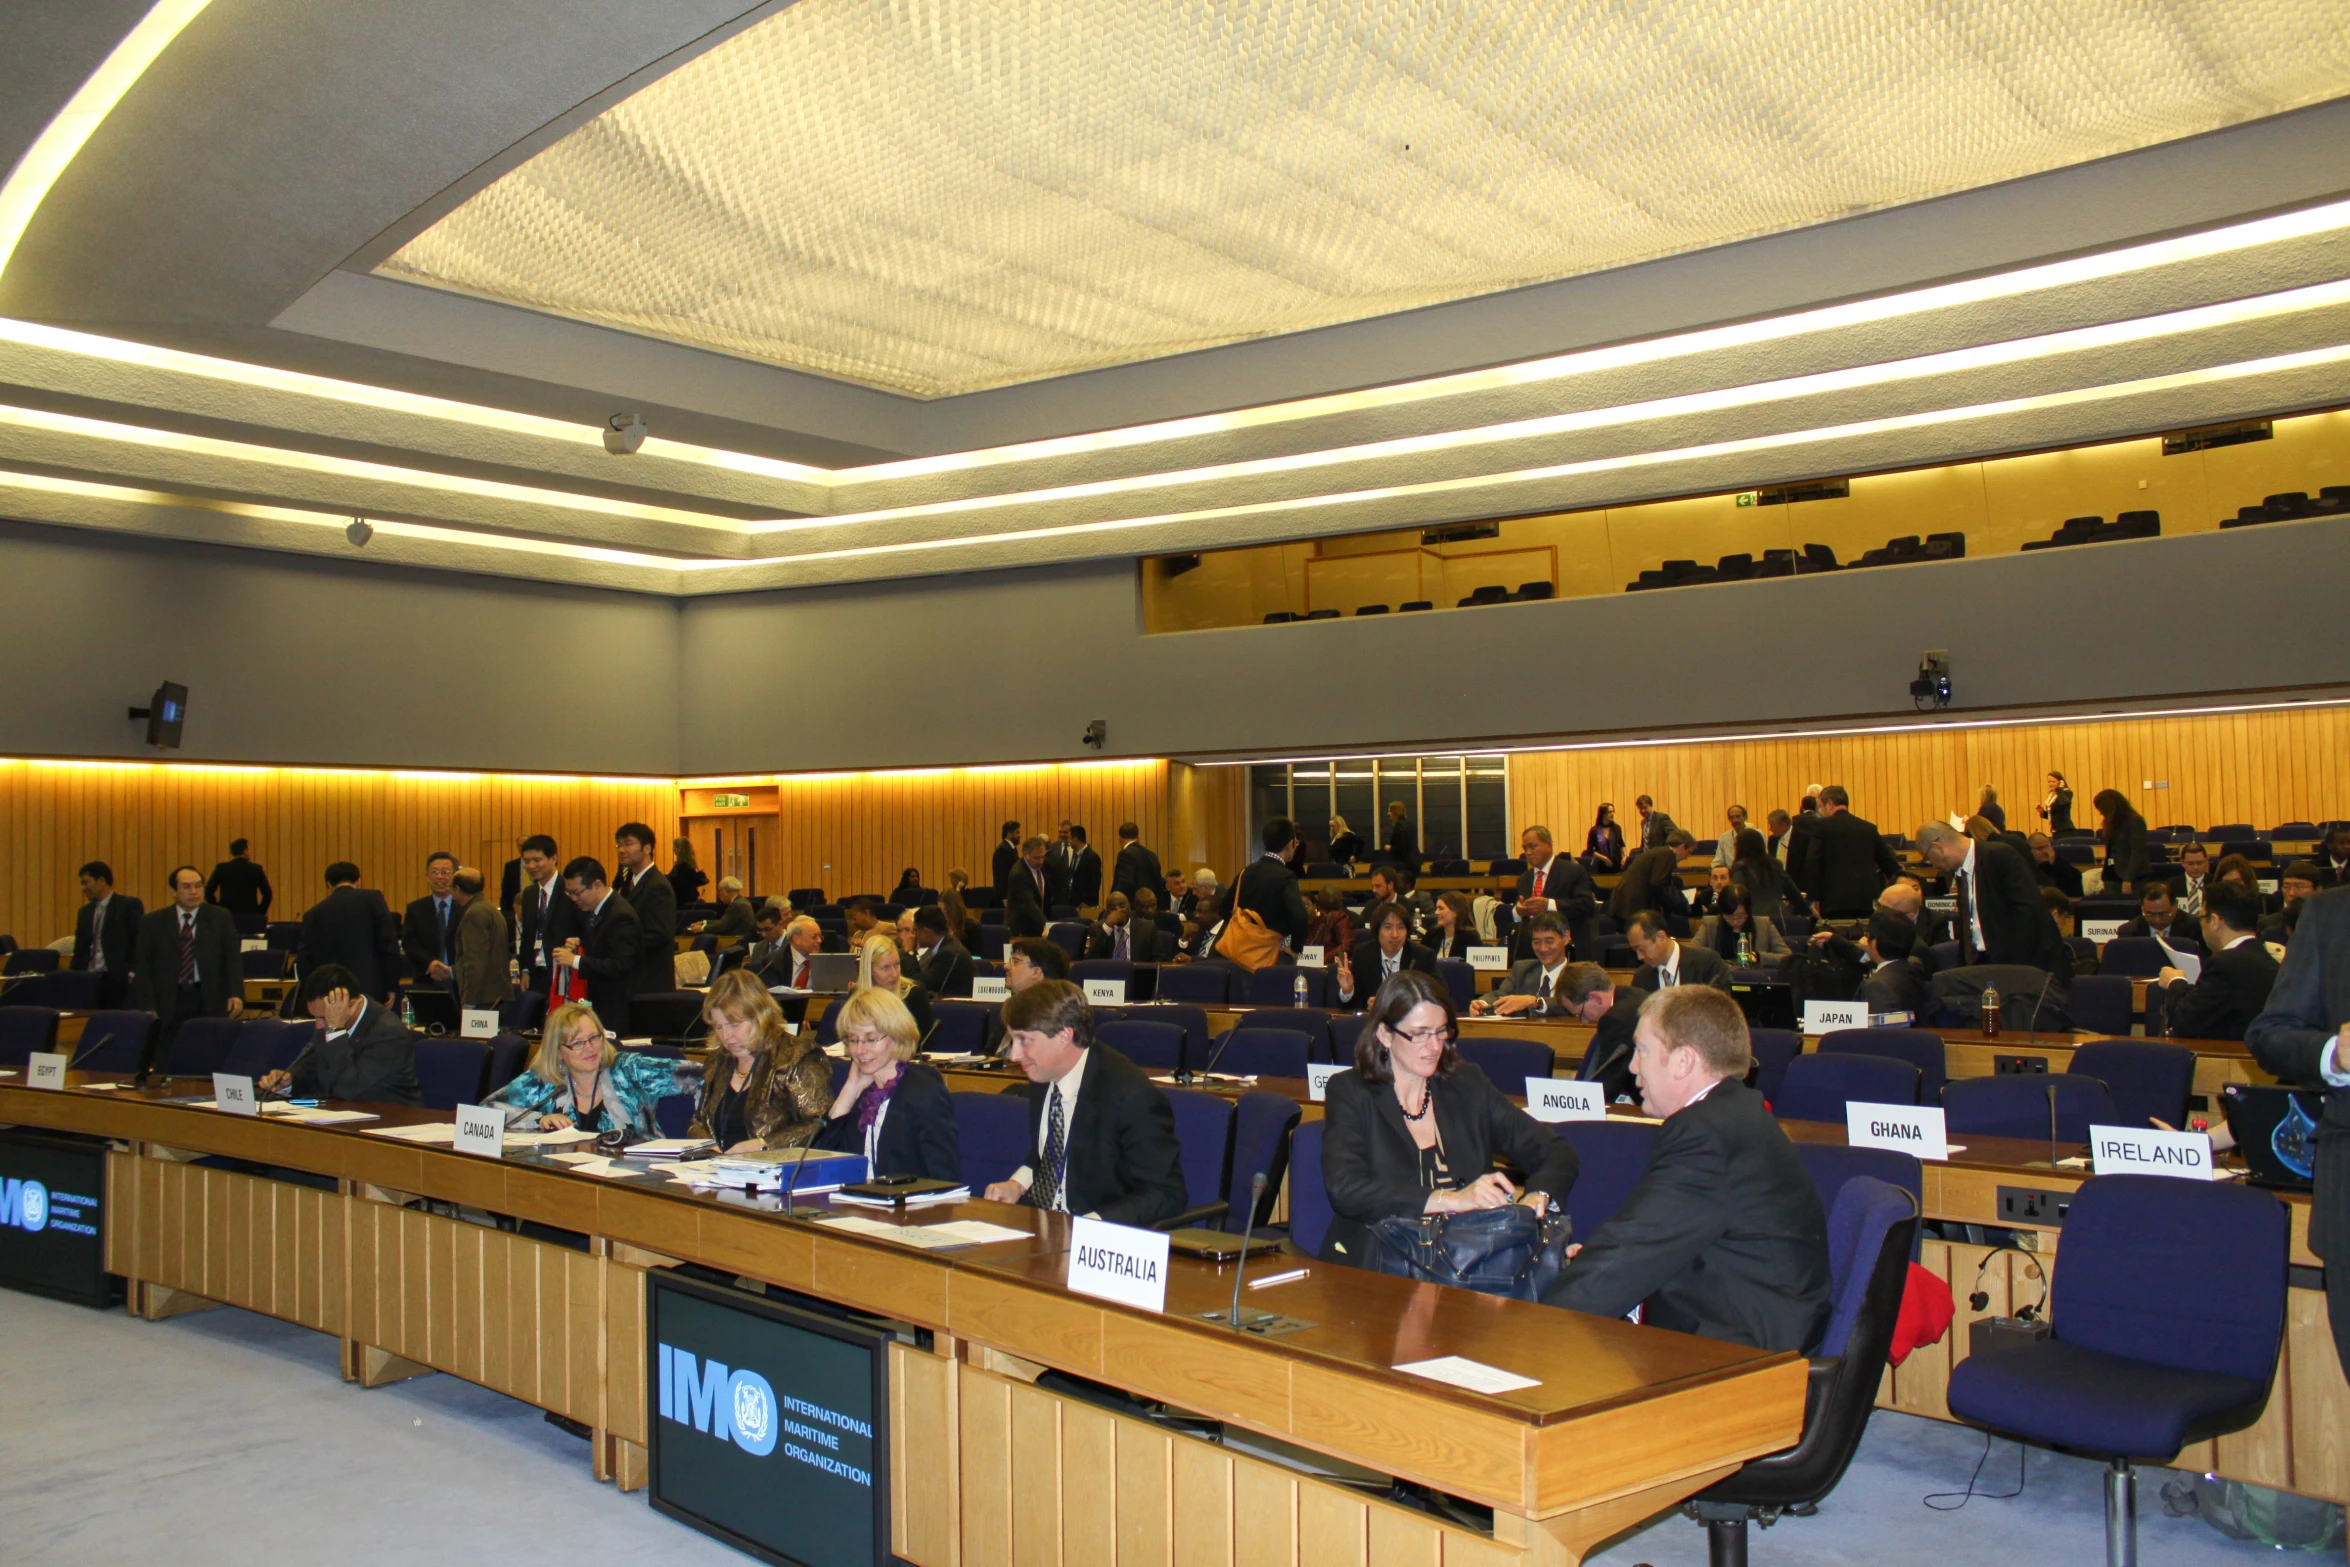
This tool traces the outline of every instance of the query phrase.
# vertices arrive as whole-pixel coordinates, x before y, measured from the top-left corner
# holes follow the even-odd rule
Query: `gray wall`
[[[677,762],[677,610],[668,600],[0,522],[0,655],[10,675],[0,686],[0,753],[156,758],[125,713],[168,677],[190,686],[192,698],[179,759],[669,775]],[[578,694],[566,710],[551,688],[559,681]]]

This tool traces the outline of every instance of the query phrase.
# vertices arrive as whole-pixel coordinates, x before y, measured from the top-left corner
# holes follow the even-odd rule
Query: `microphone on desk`
[[[2053,1173],[2058,1167],[2057,1145],[2058,1141],[2058,1094],[2056,1085],[2051,1081],[2045,1089],[2049,1110],[2050,1168]]]
[[[2037,1020],[2045,1001],[2046,996],[2053,983],[2054,974],[2051,970],[2044,980],[2043,988],[2035,1001],[2033,1010],[2027,1022],[2027,1046],[2036,1043],[2036,1034]]]
[[[1230,1325],[1237,1330],[1240,1326],[1240,1296],[1253,1226],[1254,1216],[1262,1200],[1268,1184],[1266,1171],[1260,1170],[1253,1175],[1248,1210],[1244,1225],[1242,1246],[1235,1264],[1235,1276],[1230,1315]]]
[[[795,1151],[800,1155],[794,1161],[792,1171],[787,1181],[783,1202],[782,1216],[789,1218],[802,1217],[794,1205],[793,1200],[798,1175],[804,1169],[806,1148],[802,1147]],[[818,1210],[811,1208],[808,1216],[817,1216]]]
[[[94,1042],[81,1045],[67,1064],[66,1069],[69,1073],[74,1070],[96,1050],[113,1039],[113,1031],[109,1031]]]

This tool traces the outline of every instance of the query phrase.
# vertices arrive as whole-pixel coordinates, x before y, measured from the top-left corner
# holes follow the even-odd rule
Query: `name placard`
[[[461,1014],[461,1037],[472,1039],[492,1039],[500,1030],[500,1012],[493,1008],[464,1008]]]
[[[1944,1112],[1940,1107],[1847,1102],[1847,1138],[1849,1146],[1890,1149],[1910,1153],[1919,1158],[1940,1161],[1949,1157]]]
[[[1322,944],[1310,944],[1300,949],[1298,961],[1300,967],[1322,968],[1326,966],[1326,950]]]
[[[1307,1069],[1310,1101],[1318,1103],[1326,1101],[1326,1088],[1330,1079],[1342,1071],[1352,1070],[1346,1066],[1324,1063],[1309,1063]]]
[[[2122,919],[2086,919],[2079,922],[2079,933],[2089,941],[2101,945],[2116,938],[2121,927],[2126,921]]]
[[[1089,979],[1084,982],[1084,996],[1089,1005],[1122,1005],[1126,1002],[1128,986],[1126,981],[1110,979]]]
[[[493,1158],[503,1158],[505,1118],[501,1110],[477,1105],[458,1105],[455,1110],[454,1151]]]
[[[1155,1312],[1164,1311],[1169,1259],[1168,1235],[1078,1216],[1072,1226],[1068,1287],[1071,1291],[1111,1300]]]
[[[2095,1175],[2127,1173],[2161,1175],[2198,1180],[2218,1179],[2208,1133],[2091,1125],[2090,1142]]]
[[[48,1090],[61,1090],[65,1087],[69,1056],[63,1053],[34,1052],[27,1056],[27,1087]]]
[[[1465,951],[1465,958],[1474,971],[1506,971],[1510,966],[1508,950],[1505,946],[1470,946]]]
[[[245,937],[240,939],[239,952],[263,951],[268,950],[268,943],[266,938]]]
[[[1955,915],[1958,910],[1958,900],[1954,897],[1937,897],[1924,900],[1925,907],[1931,911],[1947,915]]]
[[[253,1078],[246,1075],[214,1073],[215,1107],[222,1112],[252,1116],[259,1114]]]
[[[1868,1027],[1868,1014],[1866,1004],[1860,1001],[1826,1001],[1806,1000],[1802,1013],[1802,1033],[1817,1035],[1840,1029]]]
[[[977,976],[973,981],[972,999],[976,1001],[1002,1001],[1008,999],[1009,991],[1007,981],[1000,977]]]
[[[1561,1122],[1605,1119],[1607,1114],[1600,1083],[1530,1076],[1526,1080],[1527,1111],[1536,1121]]]

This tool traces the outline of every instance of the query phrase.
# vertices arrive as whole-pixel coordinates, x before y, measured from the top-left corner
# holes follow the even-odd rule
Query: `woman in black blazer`
[[[1621,871],[1625,856],[1625,841],[1622,829],[1614,820],[1614,808],[1611,803],[1602,803],[1598,808],[1593,826],[1587,834],[1586,850],[1583,857],[1586,868],[1594,874]]]
[[[1434,954],[1429,948],[1410,939],[1410,913],[1402,903],[1393,901],[1376,905],[1366,914],[1366,934],[1357,940],[1351,950],[1333,957],[1336,992],[1333,1003],[1340,1009],[1359,1010],[1366,1006],[1383,978],[1389,959],[1396,961],[1398,972],[1419,972],[1432,981],[1437,979]]]
[[[932,998],[926,988],[903,973],[903,956],[893,936],[877,932],[866,938],[861,949],[859,987],[879,988],[894,995],[902,1002],[914,1021],[917,1041],[927,1039],[933,1027]]]
[[[2119,892],[2132,887],[2147,875],[2149,867],[2148,832],[2146,821],[2119,791],[2107,788],[2094,796],[2092,803],[2102,817],[2100,835],[2105,843],[2104,879],[2107,892]]]
[[[1466,894],[1456,891],[1447,891],[1437,895],[1435,915],[1428,929],[1428,945],[1434,960],[1466,960],[1467,948],[1482,944],[1476,927],[1473,904]]]
[[[1327,850],[1329,861],[1350,864],[1362,860],[1364,853],[1364,840],[1353,831],[1342,816],[1333,816],[1328,823],[1329,839]]]
[[[2062,774],[2051,770],[2047,775],[2047,792],[2037,814],[2048,823],[2048,830],[2052,837],[2062,837],[2074,833],[2072,817],[2073,792]]]
[[[1540,1210],[1570,1192],[1579,1167],[1575,1150],[1501,1095],[1480,1069],[1457,1055],[1454,1018],[1446,986],[1423,974],[1406,970],[1383,983],[1355,1046],[1354,1068],[1331,1077],[1326,1089],[1323,1177],[1333,1216],[1321,1253],[1325,1260],[1368,1266],[1371,1228],[1385,1217],[1493,1209],[1519,1199]],[[1514,1165],[1526,1180],[1523,1196],[1494,1164],[1497,1156]]]
[[[911,1059],[918,1037],[913,1016],[893,992],[870,986],[851,993],[839,1009],[838,1032],[852,1066],[814,1140],[814,1147],[867,1156],[872,1177],[907,1175],[956,1183],[962,1182],[958,1133],[952,1097],[940,1072]]]

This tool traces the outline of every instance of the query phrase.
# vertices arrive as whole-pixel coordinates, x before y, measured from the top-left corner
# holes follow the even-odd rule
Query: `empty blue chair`
[[[1960,967],[1961,950],[1959,943],[1954,940],[1932,944],[1927,948],[1928,971],[1937,973]]]
[[[278,980],[290,976],[294,953],[283,949],[257,949],[240,952],[242,977],[249,980],[255,979]]]
[[[173,1037],[165,1067],[168,1075],[208,1077],[216,1071],[227,1070],[222,1063],[245,1025],[238,1019],[222,1017],[198,1017],[183,1021]]]
[[[1439,979],[1445,983],[1450,994],[1456,1013],[1466,1013],[1475,997],[1475,971],[1465,959],[1438,959],[1436,966]]]
[[[934,1028],[927,1045],[928,1050],[948,1054],[978,1054],[984,1049],[990,1025],[1000,1009],[1000,1003],[948,998],[936,1000],[932,1005]]]
[[[1229,1074],[1294,1078],[1305,1078],[1310,1046],[1309,1036],[1297,1030],[1269,1028],[1237,1028],[1230,1032],[1214,1054],[1216,1071]]]
[[[1750,1051],[1756,1063],[1753,1086],[1768,1104],[1775,1104],[1788,1064],[1802,1052],[1802,1036],[1793,1029],[1754,1028],[1749,1031]]]
[[[1008,1179],[1022,1165],[1030,1162],[1026,1095],[1015,1093],[984,1093],[960,1090],[952,1092],[957,1127],[962,1178],[976,1196],[986,1185]]]
[[[1091,959],[1074,962],[1071,966],[1070,979],[1082,988],[1087,981],[1115,981],[1126,987],[1125,993],[1131,1001],[1134,996],[1135,965],[1130,961],[1114,959]]]
[[[689,1135],[693,1119],[698,1106],[694,1095],[677,1094],[661,1097],[655,1104],[655,1122],[662,1136],[668,1138],[682,1138]]]
[[[542,1027],[547,1008],[547,994],[542,991],[532,991],[517,995],[501,1007],[501,1027],[517,1033],[528,1033]]]
[[[1001,963],[1009,944],[1008,930],[1001,923],[981,925],[974,951],[976,957],[991,963]]]
[[[2066,1073],[2009,1075],[1961,1079],[1950,1084],[1943,1097],[1946,1127],[1952,1138],[1964,1134],[2074,1143],[2088,1142],[2090,1125],[2117,1125],[2118,1115],[2106,1085],[2094,1078]],[[2051,1091],[2055,1096],[2053,1122],[2050,1101]]]
[[[0,1066],[23,1068],[30,1053],[50,1053],[54,1048],[59,1020],[59,1009],[16,1004],[0,1006]]]
[[[1152,1072],[1175,1070],[1185,1041],[1183,1029],[1176,1024],[1121,1019],[1096,1025],[1096,1039],[1116,1050],[1137,1066]]]
[[[1229,1004],[1233,982],[1242,972],[1235,966],[1219,961],[1201,961],[1189,964],[1165,966],[1159,972],[1156,995],[1160,1001],[1220,1007]]]
[[[272,921],[265,926],[264,939],[270,948],[291,951],[299,950],[303,928],[299,921]]]
[[[10,986],[6,993],[12,1003],[52,1007],[66,1011],[87,1011],[97,1006],[100,975],[85,971],[60,970],[52,972],[38,972]]]
[[[82,1071],[126,1073],[138,1071],[157,1021],[153,1015],[142,1011],[94,1011],[85,1019],[83,1031],[72,1052]]]
[[[2098,972],[2103,975],[2119,975],[2136,978],[2153,978],[2170,961],[2161,943],[2153,937],[2115,937],[2107,942],[2102,951]]]
[[[1133,1008],[1123,1015],[1127,1020],[1169,1024],[1182,1030],[1189,1064],[1195,1068],[1205,1061],[1213,1040],[1206,1009],[1200,1005],[1159,1003]]]
[[[1230,1158],[1234,1105],[1229,1098],[1195,1089],[1170,1088],[1165,1091],[1174,1116],[1186,1189],[1186,1210],[1222,1201]]]
[[[2131,978],[2118,974],[2085,974],[2074,979],[2065,1001],[2065,1009],[2074,1027],[2082,1032],[2128,1036],[2133,1022],[2133,987]]]
[[[1940,1035],[1925,1030],[1901,1028],[1838,1029],[1821,1037],[1817,1049],[1820,1054],[1855,1053],[1882,1056],[1907,1062],[1918,1069],[1920,1076],[1919,1103],[1937,1103],[1946,1080],[1946,1047]]]
[[[2090,1042],[2077,1048],[2067,1071],[2072,1075],[2093,1078],[2105,1084],[2112,1098],[2117,1124],[2141,1128],[2157,1118],[2175,1130],[2185,1127],[2197,1060],[2190,1048],[2165,1041],[2122,1039]],[[2074,982],[2076,999],[2081,981]]]
[[[1297,985],[1302,980],[1305,986],[1305,1007],[1321,1008],[1332,1004],[1332,975],[1329,969],[1307,968],[1289,964],[1275,964],[1248,974],[1244,983],[1242,999],[1245,1004],[1260,1007],[1296,1007]]]
[[[1613,1216],[1644,1175],[1658,1128],[1640,1121],[1612,1120],[1556,1122],[1551,1129],[1576,1148],[1579,1165],[1573,1188],[1560,1199],[1573,1222],[1574,1238],[1586,1242]]]
[[[1326,1121],[1302,1121],[1292,1136],[1288,1190],[1289,1202],[1288,1238],[1294,1248],[1309,1256],[1318,1256],[1334,1215],[1323,1179],[1322,1154]],[[1352,1259],[1360,1266],[1368,1259]]]
[[[1456,1042],[1460,1057],[1477,1065],[1504,1095],[1525,1097],[1527,1078],[1555,1076],[1556,1058],[1551,1046],[1540,1041],[1478,1035],[1464,1035]]]
[[[270,1049],[279,1038],[280,1026],[276,1020],[252,1019],[239,1023],[218,1057],[212,1070],[233,1075],[256,1077],[269,1070]]]
[[[1922,1162],[1913,1155],[1894,1150],[1875,1148],[1854,1148],[1836,1144],[1802,1142],[1793,1145],[1819,1191],[1824,1208],[1832,1213],[1845,1184],[1857,1177],[1872,1178],[1908,1192],[1922,1210]]]
[[[2107,1460],[2106,1500],[2107,1562],[2135,1562],[2135,1459],[2168,1462],[2187,1444],[2251,1427],[2267,1406],[2284,1328],[2289,1227],[2283,1204],[2259,1189],[2157,1176],[2119,1175],[2093,1178],[2077,1190],[2061,1235],[2063,1266],[2050,1276],[2049,1339],[1967,1357],[1951,1372],[1947,1400],[1954,1415],[2013,1437]]]
[[[1072,961],[1080,959],[1083,955],[1086,933],[1085,925],[1072,919],[1060,919],[1047,926],[1044,938],[1062,948]]]
[[[1359,1014],[1334,1014],[1329,1018],[1330,1041],[1330,1060],[1334,1063],[1352,1067],[1356,1040],[1367,1023],[1365,1015]]]
[[[1243,1014],[1235,1026],[1236,1031],[1284,1030],[1303,1034],[1309,1042],[1309,1061],[1330,1061],[1330,1014],[1310,1008],[1303,1009],[1281,1006],[1267,1006]]]
[[[1269,1216],[1280,1192],[1288,1161],[1291,1137],[1302,1116],[1302,1107],[1290,1096],[1253,1089],[1239,1097],[1235,1105],[1228,1191],[1230,1206],[1223,1227],[1237,1233],[1251,1217],[1248,1211],[1253,1178],[1260,1173],[1266,1177],[1265,1197],[1253,1217],[1259,1225]]]
[[[460,1104],[479,1104],[491,1054],[488,1044],[479,1040],[439,1037],[419,1037],[415,1047],[415,1071],[425,1108],[450,1111]]]
[[[0,976],[12,976],[55,972],[62,966],[64,955],[53,949],[40,947],[36,948],[19,948],[8,953],[4,963],[0,965]]]
[[[1773,1111],[1779,1118],[1828,1122],[1840,1126],[1846,1124],[1846,1105],[1851,1102],[1905,1105],[1918,1104],[1919,1069],[1902,1060],[1863,1054],[1826,1054],[1804,1053],[1788,1063]]]
[[[836,1098],[847,1079],[853,1065],[846,1057],[831,1058],[830,1068],[831,1089]]]
[[[529,1065],[532,1042],[519,1033],[508,1031],[497,1035],[490,1041],[491,1057],[488,1075],[484,1083],[484,1095],[494,1093],[520,1075]]]

